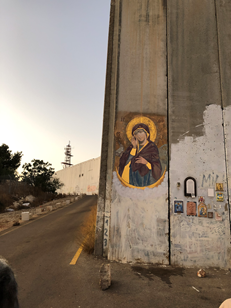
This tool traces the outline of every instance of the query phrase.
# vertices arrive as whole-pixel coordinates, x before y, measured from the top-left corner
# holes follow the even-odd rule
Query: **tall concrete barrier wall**
[[[224,267],[229,265],[230,230],[229,225],[228,189],[226,169],[227,165],[225,153],[224,121],[221,82],[221,75],[220,56],[218,40],[218,23],[216,7],[216,2],[208,0],[180,1],[168,1],[168,91],[169,121],[169,134],[170,154],[169,158],[170,170],[170,204],[171,214],[170,219],[171,263],[178,265],[187,265],[217,266]],[[184,202],[186,212],[189,202],[193,202],[196,207],[195,216],[187,216],[187,212],[180,214],[174,213],[174,203],[176,199]],[[188,177],[193,177],[196,182],[197,193],[194,199],[184,195],[184,180]],[[220,193],[216,187],[216,183],[223,183],[223,189]],[[217,201],[217,193],[223,194],[223,201]],[[200,218],[200,209],[208,211]],[[208,215],[214,215],[209,220]],[[212,188],[212,195],[208,194]],[[181,185],[179,189],[177,182]]]
[[[55,177],[59,178],[64,185],[62,188],[57,191],[58,193],[73,194],[87,194],[89,195],[94,194],[98,194],[99,181],[100,163],[100,157],[89,160],[81,163],[61,170],[56,172]]]
[[[106,256],[110,259],[125,262],[135,262],[171,264],[183,266],[192,266],[196,265],[230,267],[230,226],[229,203],[231,191],[231,172],[229,163],[231,158],[231,138],[230,133],[231,107],[229,82],[231,71],[230,53],[231,49],[230,39],[231,2],[224,0],[211,1],[207,0],[174,0],[170,1],[158,0],[112,0],[111,5],[111,14],[109,34],[107,77],[106,85],[104,127],[102,155],[106,155],[101,173],[95,247],[95,253]]]

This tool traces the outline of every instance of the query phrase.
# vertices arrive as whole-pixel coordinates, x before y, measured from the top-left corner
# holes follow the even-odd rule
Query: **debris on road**
[[[15,221],[13,224],[13,226],[20,226],[20,225],[19,221]]]
[[[200,291],[193,286],[192,287],[193,289],[200,293]]]
[[[111,285],[111,265],[109,264],[102,264],[101,268],[100,269],[100,281],[99,283],[102,290],[107,290]]]
[[[206,276],[206,272],[202,269],[201,269],[197,272],[197,276],[200,278],[204,278]]]

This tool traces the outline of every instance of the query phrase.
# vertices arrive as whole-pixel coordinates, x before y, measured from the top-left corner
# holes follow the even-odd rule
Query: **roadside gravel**
[[[20,225],[24,223],[25,222],[21,220],[21,213],[24,212],[29,212],[30,214],[30,220],[34,219],[49,212],[50,210],[49,206],[52,206],[52,211],[56,210],[69,204],[72,203],[81,197],[81,196],[76,197],[72,196],[68,197],[51,201],[37,207],[20,210],[12,212],[1,213],[0,216],[0,232],[7,229],[12,227],[14,223],[19,223]]]

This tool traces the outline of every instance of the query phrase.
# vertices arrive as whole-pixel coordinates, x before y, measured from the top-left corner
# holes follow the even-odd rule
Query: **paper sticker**
[[[224,197],[223,193],[217,192],[216,195],[216,201],[220,202],[224,201]]]
[[[223,187],[223,183],[216,183],[216,190],[219,191],[223,191],[224,190]]]
[[[174,201],[174,213],[183,213],[183,201]]]
[[[200,203],[198,206],[198,217],[207,217],[207,207],[204,203]]]
[[[187,215],[190,216],[197,216],[197,209],[196,211],[197,204],[196,202],[188,201],[187,204]]]

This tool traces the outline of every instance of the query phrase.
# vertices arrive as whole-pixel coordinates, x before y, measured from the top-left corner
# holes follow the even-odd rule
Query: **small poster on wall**
[[[217,192],[216,195],[216,201],[221,202],[225,201],[224,200],[224,196],[223,193],[219,192]]]
[[[179,201],[175,200],[174,203],[174,213],[183,213],[183,201]]]
[[[222,221],[222,215],[220,213],[216,212],[215,215],[215,219],[218,221]]]
[[[197,216],[197,208],[196,210],[197,206],[197,202],[188,201],[187,204],[187,216]]]
[[[207,217],[207,207],[203,202],[199,204],[198,207],[198,217]]]
[[[223,191],[224,190],[223,187],[223,183],[216,183],[216,190],[219,191]]]

